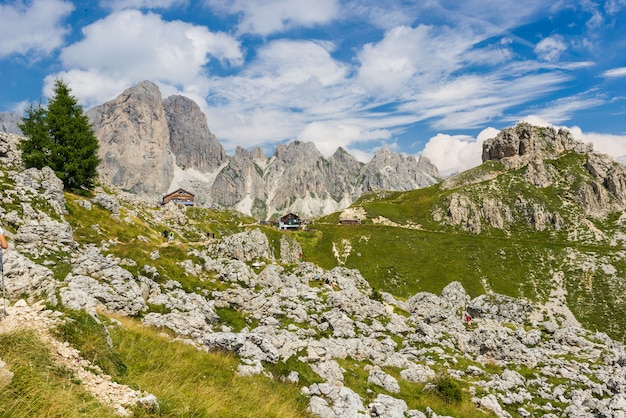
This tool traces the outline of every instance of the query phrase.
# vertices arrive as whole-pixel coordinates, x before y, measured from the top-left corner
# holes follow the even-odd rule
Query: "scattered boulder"
[[[233,258],[241,261],[248,262],[258,259],[273,259],[273,255],[270,249],[266,235],[258,229],[244,232],[225,237],[220,242],[209,246],[209,250],[214,253],[219,257]]]
[[[516,323],[524,323],[528,318],[533,309],[532,305],[525,301],[508,296],[499,294],[483,294],[472,300],[468,306],[468,311],[474,318],[488,318],[503,322]]]

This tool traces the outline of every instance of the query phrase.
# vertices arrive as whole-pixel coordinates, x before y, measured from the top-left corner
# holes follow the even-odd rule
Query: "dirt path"
[[[12,306],[7,306],[7,315],[0,318],[0,334],[25,329],[34,331],[38,336],[49,348],[55,362],[71,371],[74,377],[80,381],[84,388],[102,403],[112,408],[117,415],[124,416],[129,416],[133,414],[126,408],[138,405],[153,407],[158,406],[157,399],[153,395],[138,391],[112,381],[111,377],[103,373],[98,366],[92,364],[87,360],[81,357],[80,353],[66,342],[59,341],[51,335],[50,330],[59,320],[60,313],[47,310],[42,303],[36,303],[30,306],[23,300],[19,300]]]

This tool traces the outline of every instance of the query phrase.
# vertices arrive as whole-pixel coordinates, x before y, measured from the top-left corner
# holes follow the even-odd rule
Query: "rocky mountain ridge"
[[[367,164],[359,163],[342,148],[326,160],[312,143],[293,142],[279,145],[271,157],[267,157],[259,147],[249,151],[239,147],[232,158],[226,155],[222,146],[207,126],[206,117],[193,101],[183,96],[171,96],[163,100],[157,86],[148,80],[126,90],[117,98],[87,112],[96,134],[100,141],[101,177],[105,182],[136,193],[143,193],[159,198],[167,192],[181,187],[195,194],[197,205],[230,208],[265,219],[286,212],[297,212],[302,216],[309,217],[325,214],[347,207],[369,187],[394,190],[409,190],[430,185],[438,181],[438,170],[427,158],[406,156],[383,149]]]
[[[443,417],[430,407],[411,410],[404,398],[418,391],[437,391],[436,377],[442,373],[463,385],[463,394],[478,410],[500,417],[617,417],[626,415],[626,352],[623,345],[601,333],[583,330],[575,320],[558,314],[554,309],[492,292],[471,298],[459,282],[449,283],[439,295],[420,291],[404,301],[382,291],[378,296],[357,270],[342,267],[326,270],[300,259],[301,247],[288,235],[282,234],[279,254],[260,228],[251,228],[190,249],[178,263],[178,276],[171,277],[155,266],[164,250],[158,237],[148,260],[121,259],[107,252],[111,246],[123,245],[119,237],[102,236],[98,243],[81,244],[74,239],[61,183],[50,170],[21,170],[16,136],[0,134],[0,161],[3,168],[0,219],[13,245],[5,254],[5,270],[10,313],[17,313],[25,304],[42,299],[54,306],[60,302],[67,308],[84,310],[97,318],[101,311],[133,316],[140,313],[145,326],[165,327],[201,350],[221,349],[235,353],[241,360],[238,375],[265,374],[267,365],[296,360],[307,365],[322,381],[300,387],[309,400],[309,413],[322,417]],[[114,222],[136,227],[140,218],[144,225],[161,225],[166,218],[179,231],[194,227],[184,208],[171,204],[161,208],[145,207],[146,203],[131,195],[110,195],[101,191],[93,198],[74,198],[85,214],[103,207]],[[229,308],[252,319],[244,329],[235,329],[216,312]],[[366,375],[369,393],[358,392],[351,384],[351,375]],[[191,278],[198,283],[215,284],[215,289],[194,290],[183,283]],[[130,242],[154,242],[155,231],[146,230]],[[60,262],[70,266],[62,277],[56,277],[52,269]],[[298,372],[272,377],[300,384]],[[141,393],[132,399],[159,403],[154,397]],[[0,372],[10,377],[11,367],[0,361]],[[474,315],[470,325],[463,321],[464,310]],[[49,312],[44,316],[59,318],[64,314]],[[98,224],[87,228],[102,233]],[[108,326],[120,327],[119,321]]]
[[[445,190],[457,190],[449,195],[444,205],[433,212],[436,220],[453,225],[460,226],[463,230],[478,233],[490,228],[506,230],[515,225],[525,224],[537,231],[565,231],[590,220],[597,220],[626,209],[626,167],[605,154],[594,152],[592,144],[576,141],[568,130],[533,126],[527,123],[521,123],[513,127],[504,129],[495,137],[487,140],[483,144],[483,162],[487,164],[446,179],[440,186]]]

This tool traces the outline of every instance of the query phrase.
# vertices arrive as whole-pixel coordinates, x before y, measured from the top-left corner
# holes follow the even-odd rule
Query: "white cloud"
[[[571,127],[553,124],[539,116],[531,115],[524,118],[522,121],[530,123],[537,126],[548,127],[553,127],[556,129],[564,128],[569,130],[575,139],[587,143],[593,143],[593,148],[595,151],[607,154],[619,161],[626,162],[626,135],[620,135],[591,132],[585,132],[578,126]]]
[[[422,5],[419,4],[409,5],[405,2],[394,0],[387,0],[383,3],[378,1],[351,0],[343,3],[340,14],[342,18],[349,18],[355,20],[362,20],[382,29],[390,29],[400,26],[407,26],[413,24],[414,16],[419,14],[418,8]]]
[[[270,43],[258,50],[255,58],[240,75],[226,78],[212,77],[207,112],[207,118],[212,129],[233,144],[247,147],[264,144],[268,141],[280,141],[294,138],[310,121],[341,120],[349,116],[358,100],[350,90],[347,80],[348,68],[331,57],[332,44],[307,41],[278,40]]]
[[[420,89],[432,83],[444,80],[450,74],[462,66],[462,54],[472,47],[474,38],[473,34],[421,25],[415,28],[403,26],[394,28],[388,31],[380,42],[366,44],[358,55],[360,65],[358,77],[363,88],[385,95],[396,95],[405,90],[409,84]]]
[[[314,142],[319,151],[326,157],[332,155],[340,146],[346,149],[353,148],[352,146],[359,142],[387,140],[391,137],[391,133],[387,130],[381,129],[369,130],[360,125],[343,123],[317,122],[312,122],[305,127],[298,136],[298,139],[307,142]]]
[[[65,36],[69,34],[70,28],[62,23],[74,9],[72,2],[59,0],[33,0],[30,2],[16,1],[11,4],[0,4],[0,58],[13,54],[29,55],[31,59],[38,59],[49,54],[63,45]]]
[[[537,110],[532,113],[532,115],[555,124],[561,123],[571,119],[572,115],[577,111],[584,110],[599,106],[607,102],[601,97],[592,96],[593,92],[586,92],[572,96],[563,97],[546,104],[541,110]]]
[[[100,0],[99,4],[103,8],[112,10],[133,9],[167,9],[172,7],[185,5],[189,0]]]
[[[482,145],[485,140],[496,136],[499,131],[494,128],[486,128],[475,138],[468,136],[459,135],[455,136],[439,134],[429,140],[425,146],[421,154],[430,159],[437,167],[442,176],[448,176],[454,173],[463,171],[482,164]]]
[[[243,54],[238,41],[225,33],[212,33],[204,27],[178,21],[166,22],[153,13],[143,14],[135,10],[126,10],[113,13],[103,19],[83,28],[84,39],[63,49],[60,56],[61,61],[68,70],[59,74],[75,83],[74,92],[85,103],[89,105],[97,104],[103,95],[109,96],[111,91],[120,92],[119,85],[129,86],[143,80],[149,80],[193,90],[195,86],[206,85],[205,66],[211,58],[216,58],[225,65],[239,66],[243,61]]]
[[[589,132],[585,133],[577,126],[569,128],[575,138],[585,142],[592,142],[594,146],[594,150],[603,153],[607,154],[620,161],[623,163],[626,161],[626,135],[619,135]]]
[[[338,0],[257,0],[253,1],[245,0],[206,0],[207,4],[211,7],[235,14],[242,14],[238,27],[240,33],[251,33],[258,34],[263,36],[301,26],[309,27],[328,23],[336,18],[339,10]]]
[[[626,75],[626,67],[618,67],[620,68],[616,68],[608,70],[602,73],[602,76],[606,78],[616,78],[625,77]]]
[[[44,96],[49,98],[53,93],[54,82],[56,78],[62,79],[72,91],[72,95],[76,97],[83,106],[88,107],[101,104],[116,97],[129,86],[126,78],[111,77],[97,71],[92,71],[70,70],[47,76],[44,80],[44,85],[43,90]]]
[[[554,36],[547,37],[543,39],[537,44],[535,48],[535,52],[542,60],[550,62],[554,62],[558,61],[561,55],[568,49],[563,37],[559,35],[552,35]]]
[[[342,64],[334,60],[330,54],[334,48],[333,44],[326,42],[279,40],[270,43],[257,51],[258,57],[249,67],[246,71],[246,75],[251,77],[272,79],[281,84],[303,84],[314,77],[322,86],[334,85],[346,76],[347,68]]]

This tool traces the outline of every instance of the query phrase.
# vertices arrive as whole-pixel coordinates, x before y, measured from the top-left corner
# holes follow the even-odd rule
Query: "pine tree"
[[[86,116],[68,86],[63,81],[56,79],[54,89],[54,94],[48,104],[48,109],[43,109],[40,104],[36,107],[31,106],[27,111],[20,128],[27,138],[20,144],[24,164],[28,167],[42,168],[47,165],[54,170],[57,175],[63,182],[65,188],[74,190],[82,188],[92,189],[97,175],[97,167],[99,163],[98,152],[98,142]]]
[[[27,117],[23,118],[23,123],[18,126],[28,138],[20,143],[20,148],[22,151],[22,160],[27,168],[34,167],[41,168],[47,165],[51,155],[53,146],[46,127],[46,111],[39,102],[36,106],[31,105],[26,111]]]

